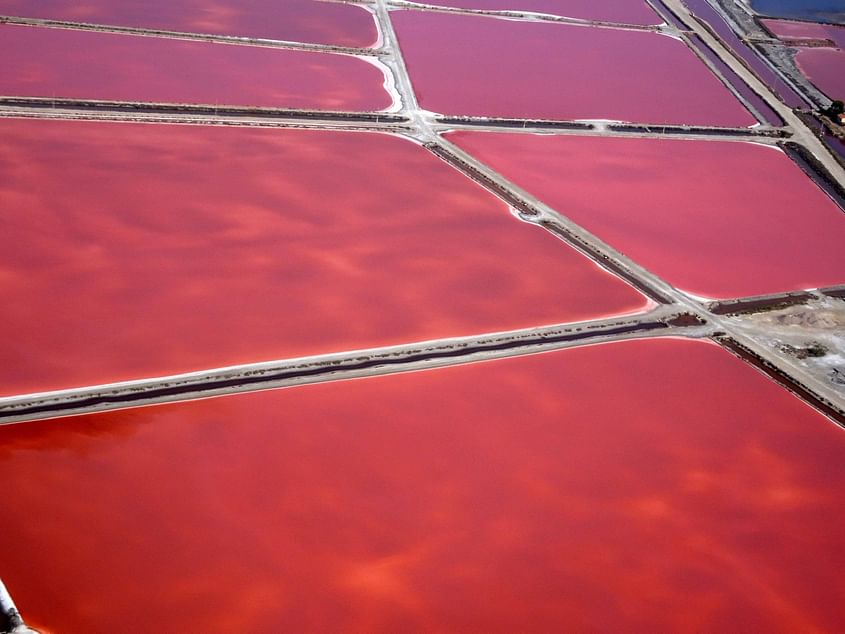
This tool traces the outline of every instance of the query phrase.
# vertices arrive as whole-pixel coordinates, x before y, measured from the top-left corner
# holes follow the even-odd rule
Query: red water
[[[517,22],[483,17],[402,11],[392,14],[407,65],[423,108],[447,114],[563,119],[614,119],[639,122],[749,126],[756,122],[682,42],[649,32],[587,28],[558,24]]]
[[[460,132],[449,135],[450,139],[671,284],[699,295],[720,298],[746,296],[845,283],[845,214],[779,150],[748,143],[528,135]]]
[[[364,133],[12,120],[0,120],[0,285],[5,304],[0,314],[0,394],[91,384],[249,362],[572,321],[642,309],[647,300],[542,229],[513,218],[506,206],[420,147],[400,138]]]
[[[81,2],[74,0],[0,0],[0,14],[112,25],[213,34],[230,35],[353,46],[370,46],[377,40],[377,33],[372,15],[357,6],[308,0],[284,0],[280,3],[266,0],[217,0],[210,2],[202,0],[88,0]]]
[[[797,64],[804,75],[814,83],[818,88],[832,99],[845,99],[845,31],[845,27],[803,22],[772,20],[764,20],[765,26],[780,38],[799,40],[804,39],[829,39],[839,48],[799,48],[796,57]]]
[[[379,110],[390,106],[392,100],[383,88],[384,75],[377,67],[352,57],[310,52],[68,30],[8,25],[0,25],[0,95],[77,98],[341,110]]]
[[[629,342],[426,372],[314,386],[0,428],[0,473],[7,510],[0,526],[0,569],[23,614],[33,625],[54,632],[626,632],[835,632],[845,630],[845,546],[840,533],[845,521],[845,433],[775,384],[712,344],[665,340]]]
[[[426,0],[427,4],[473,9],[525,11],[543,13],[574,18],[631,24],[650,25],[663,23],[660,18],[643,0],[615,0],[597,3],[593,0]]]

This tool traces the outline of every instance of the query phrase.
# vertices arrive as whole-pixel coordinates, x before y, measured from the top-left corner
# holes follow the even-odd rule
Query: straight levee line
[[[160,379],[73,390],[57,393],[0,399],[0,417],[9,422],[175,400],[205,397],[228,393],[434,367],[622,339],[639,336],[708,336],[712,328],[726,326],[701,303],[686,296],[553,210],[549,208],[440,136],[436,124],[419,107],[384,0],[378,0],[374,6],[385,49],[382,60],[392,75],[402,99],[398,113],[359,113],[240,108],[226,115],[232,121],[243,119],[246,125],[254,125],[253,119],[317,127],[331,120],[339,128],[404,133],[517,209],[523,219],[541,225],[663,306],[644,316],[556,328],[535,328],[515,333],[413,345],[300,360],[252,365]],[[114,102],[79,102],[68,99],[77,117],[87,112],[117,117],[153,116],[158,117],[206,117],[208,121],[223,122],[218,108],[209,113],[210,107]],[[17,107],[31,113],[49,111],[52,100],[23,100]],[[652,125],[631,131],[637,124],[615,124],[609,134],[651,134]],[[573,132],[593,134],[609,132],[591,124],[589,129],[574,121]]]
[[[431,125],[432,129],[441,132],[459,129],[470,130],[579,135],[584,136],[634,136],[656,138],[681,138],[747,141],[770,143],[793,136],[790,130],[778,127],[761,126],[752,128],[738,127],[665,124],[652,124],[632,122],[532,119],[496,117],[443,115],[436,115]]]
[[[409,120],[407,116],[388,112],[332,111],[324,110],[313,110],[289,108],[222,106],[206,104],[188,104],[63,98],[0,96],[0,107],[21,110],[42,111],[63,110],[134,115],[148,113],[154,114],[193,115],[201,115],[211,117],[241,117],[302,120],[348,121],[356,123],[405,123]]]
[[[671,296],[671,286],[649,273],[644,276],[645,270],[599,239],[518,187],[469,154],[441,137],[438,142],[425,144],[427,149],[459,171],[479,184],[517,210],[523,220],[537,224],[549,231],[602,267],[623,280],[657,303],[668,305],[675,303],[676,299]]]
[[[503,179],[492,178],[484,173],[488,168],[454,146],[454,154],[462,157],[456,167],[472,178],[474,173],[481,173],[483,177],[474,179],[495,193],[500,187],[505,193],[505,200],[515,200],[517,209],[525,220],[539,224],[562,238],[566,243],[580,251],[599,265],[625,280],[635,288],[655,300],[687,310],[691,315],[727,334],[722,337],[715,337],[714,341],[734,353],[741,347],[744,352],[738,356],[764,373],[834,421],[840,422],[843,410],[837,403],[842,400],[835,390],[792,364],[787,363],[772,352],[763,348],[711,310],[711,306],[676,289],[660,278],[652,274],[558,212],[527,195],[528,207],[519,206],[523,191]],[[447,152],[430,148],[447,162],[451,162]],[[471,163],[476,163],[482,168],[473,167]],[[447,141],[441,139],[442,144],[449,145]],[[494,187],[487,186],[487,182],[492,182]]]
[[[802,381],[742,343],[736,337],[724,334],[717,334],[713,340],[742,360],[756,368],[768,376],[777,383],[825,415],[836,424],[845,429],[845,409],[841,404],[826,398],[805,385]]]
[[[384,55],[385,51],[379,48],[353,47],[264,38],[241,36],[195,33],[191,32],[89,23],[59,20],[0,15],[0,23],[37,27],[85,31],[192,41],[203,41],[222,44],[307,51],[356,56],[371,56],[376,57]]]
[[[774,380],[781,382],[780,375],[786,376],[801,388],[792,391],[828,416],[833,414],[828,404],[838,399],[831,388],[793,365],[785,362],[759,346],[721,317],[710,312],[701,301],[680,291],[623,255],[572,221],[525,192],[484,164],[440,136],[417,106],[416,98],[384,0],[377,0],[377,16],[386,34],[386,42],[392,46],[393,59],[392,70],[400,74],[395,81],[403,93],[405,108],[411,108],[410,116],[420,131],[416,138],[433,152],[466,174],[466,165],[471,168],[468,175],[510,204],[518,203],[517,209],[524,220],[535,222],[558,235],[602,267],[608,268],[608,262],[620,263],[627,274],[622,278],[640,289],[649,289],[649,295],[671,303],[699,320],[724,330],[734,341],[765,362],[756,366]],[[735,73],[787,124],[798,123],[792,129],[807,143],[818,143],[813,137],[806,141],[806,128],[788,108],[779,102],[773,106],[768,101],[774,98],[768,88],[754,76],[746,77],[733,58],[722,59],[726,54],[720,40],[708,41],[709,33],[698,33],[703,28],[697,25],[698,29],[690,29]],[[831,178],[838,181],[843,171],[838,164],[831,170]],[[722,339],[715,339],[729,349]],[[673,4],[679,4],[678,0],[667,0]],[[794,377],[796,373],[805,379],[801,380]],[[750,362],[752,357],[742,357]]]
[[[238,366],[182,375],[46,393],[0,398],[0,424],[174,401],[376,375],[403,372],[538,353],[572,347],[654,336],[703,337],[713,335],[713,330],[693,315],[668,307],[660,306],[644,314],[445,340],[356,351],[346,353]]]
[[[686,46],[699,60],[735,98],[760,124],[767,125],[768,120],[740,91],[721,70],[714,61],[709,58],[705,52],[698,47],[697,42],[713,53],[717,60],[723,62],[720,55],[708,47],[706,43],[693,32],[687,30],[682,20],[678,20],[682,26],[677,30],[677,35]],[[672,10],[659,0],[655,1],[648,0],[649,5],[666,23],[673,23],[672,18],[677,17]],[[758,95],[761,99],[765,105],[765,100],[762,95]],[[753,88],[746,86],[753,92]]]
[[[392,112],[332,111],[283,108],[149,102],[39,97],[0,96],[0,116],[19,116],[78,119],[82,115],[94,119],[98,117],[109,120],[143,120],[156,123],[180,121],[179,117],[200,117],[206,121],[281,121],[327,123],[342,125],[348,123],[354,124],[356,128],[372,125],[374,130],[383,131],[385,124],[407,124],[412,121],[406,111]],[[587,136],[616,136],[652,138],[676,138],[751,141],[772,144],[792,136],[789,130],[778,128],[738,128],[711,126],[692,126],[582,121],[436,115],[428,127],[435,133],[460,129],[502,131],[531,134],[538,132]]]
[[[395,9],[407,9],[416,11],[446,13],[519,21],[553,23],[563,24],[573,26],[614,30],[659,32],[663,29],[663,25],[647,25],[633,24],[583,18],[577,18],[537,12],[513,10],[473,9],[443,5],[437,5],[399,0],[386,0],[386,5]]]

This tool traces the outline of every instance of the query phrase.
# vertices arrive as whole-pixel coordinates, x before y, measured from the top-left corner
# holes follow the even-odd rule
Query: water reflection
[[[377,134],[7,120],[0,122],[0,201],[4,226],[0,236],[0,286],[6,299],[0,322],[7,336],[0,347],[0,394],[105,382],[257,361],[572,321],[644,308],[646,299],[544,231],[514,219],[504,205],[412,142]],[[373,186],[373,169],[379,170],[378,186]]]
[[[556,24],[529,23],[460,15],[403,11],[392,15],[409,70],[423,107],[438,112],[454,114],[563,119],[613,119],[639,122],[747,126],[756,123],[752,117],[682,42],[653,33],[586,28]]]
[[[845,623],[842,601],[845,551],[838,532],[845,519],[840,493],[845,482],[845,435],[782,389],[712,344],[666,340],[631,342],[420,373],[322,385],[0,429],[0,476],[14,512],[0,524],[1,567],[25,615],[58,631],[120,631],[125,622],[147,631],[164,621],[175,631],[768,631],[838,631]],[[70,452],[65,446],[97,420],[134,431],[129,437],[90,435],[91,453]]]
[[[0,0],[0,14],[102,24],[211,34],[228,35],[353,46],[370,46],[377,40],[374,17],[363,9],[349,5],[309,0],[286,0],[279,2],[264,0],[162,0],[88,0],[81,2],[70,0]]]
[[[746,143],[586,137],[540,136],[461,132],[449,138],[653,272],[679,287],[707,297],[738,297],[839,284],[845,281],[845,252],[840,246],[845,238],[845,217],[840,209],[779,150]]]
[[[383,88],[384,74],[375,66],[356,58],[322,53],[79,31],[11,25],[0,25],[0,94],[4,95],[276,107],[335,110],[378,110],[390,107],[392,100]]]

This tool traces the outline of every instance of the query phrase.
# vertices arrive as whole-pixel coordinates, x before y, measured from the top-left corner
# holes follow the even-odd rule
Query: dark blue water
[[[762,14],[779,17],[796,18],[815,21],[830,22],[845,24],[845,0],[752,0],[752,5],[755,10]]]

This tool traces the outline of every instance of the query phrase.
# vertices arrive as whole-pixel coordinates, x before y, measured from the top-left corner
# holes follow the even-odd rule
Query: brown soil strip
[[[454,124],[468,126],[476,125],[486,127],[519,128],[547,129],[590,130],[595,129],[594,125],[582,122],[557,120],[504,118],[441,116],[435,120],[440,124]]]
[[[845,190],[813,154],[802,145],[794,142],[786,142],[779,144],[782,148],[793,161],[837,203],[841,209],[845,212]]]
[[[711,302],[707,307],[710,312],[720,315],[734,315],[755,313],[776,310],[790,306],[801,304],[817,298],[810,292],[800,291],[776,295],[745,298],[730,300],[723,300]]]
[[[284,119],[291,120],[313,120],[351,122],[392,123],[406,123],[410,120],[406,115],[374,112],[350,112],[251,107],[159,103],[151,102],[132,102],[31,97],[33,98],[11,97],[0,97],[0,106],[45,110],[58,108],[72,110],[131,114],[136,113],[171,114]]]

